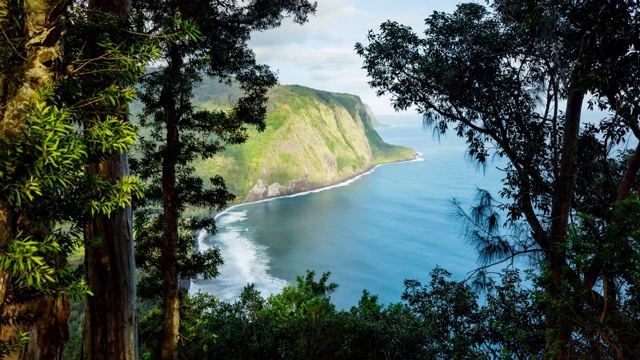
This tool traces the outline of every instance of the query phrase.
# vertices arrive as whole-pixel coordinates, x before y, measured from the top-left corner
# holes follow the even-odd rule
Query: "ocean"
[[[477,256],[473,248],[466,243],[452,216],[454,208],[451,201],[455,198],[470,206],[478,188],[486,189],[496,196],[501,187],[502,174],[495,162],[480,169],[467,158],[464,141],[451,134],[439,138],[429,129],[424,129],[419,115],[380,116],[380,121],[393,126],[377,130],[387,143],[411,147],[422,154],[414,161],[382,165],[348,182],[325,189],[231,208],[217,217],[218,235],[201,233],[197,240],[201,250],[215,245],[221,250],[225,263],[220,269],[220,275],[217,279],[193,281],[191,291],[207,291],[225,301],[234,301],[247,283],[254,283],[264,296],[281,291],[284,286],[296,284],[296,275],[305,275],[307,270],[315,270],[318,278],[323,272],[332,272],[329,280],[340,285],[331,298],[338,308],[347,309],[357,305],[364,289],[379,297],[382,303],[400,302],[404,279],[414,279],[427,283],[430,270],[438,265],[452,273],[454,279],[465,279],[477,265]]]

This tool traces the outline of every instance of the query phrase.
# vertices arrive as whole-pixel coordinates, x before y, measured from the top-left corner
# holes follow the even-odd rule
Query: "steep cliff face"
[[[222,175],[231,189],[237,194],[239,201],[251,201],[309,190],[339,182],[363,172],[375,164],[410,159],[416,154],[413,150],[384,143],[373,127],[373,121],[366,107],[356,95],[331,93],[298,86],[278,86],[271,91],[266,131],[259,133],[253,130],[247,143],[231,146],[221,155],[198,164],[197,169],[201,176]]]

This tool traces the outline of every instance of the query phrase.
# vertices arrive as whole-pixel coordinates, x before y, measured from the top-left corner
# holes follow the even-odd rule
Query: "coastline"
[[[286,198],[290,198],[312,194],[348,185],[364,177],[373,173],[379,166],[396,164],[410,162],[414,162],[425,161],[422,157],[423,153],[415,151],[412,158],[397,160],[381,163],[371,165],[362,171],[347,178],[323,186],[319,186],[294,193],[285,195],[271,197],[253,201],[244,201],[235,203],[222,211],[214,214],[213,209],[209,215],[216,219],[225,213],[244,206]],[[204,229],[194,233],[195,250],[199,252],[200,244],[207,234]],[[191,279],[193,280],[181,282],[181,286],[189,291],[195,287],[199,292],[202,288],[197,283],[197,279]]]
[[[220,212],[216,212],[211,209],[210,215],[215,219],[226,212],[239,207],[270,201],[283,198],[289,198],[307,195],[348,185],[357,180],[374,172],[377,167],[387,165],[409,162],[425,161],[421,157],[423,154],[419,152],[415,152],[414,156],[410,159],[398,160],[387,162],[370,165],[368,168],[350,177],[326,185],[322,185],[290,194],[271,197],[266,198],[253,201],[241,201],[233,204]]]

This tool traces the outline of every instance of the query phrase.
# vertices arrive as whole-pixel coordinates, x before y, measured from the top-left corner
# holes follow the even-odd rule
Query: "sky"
[[[295,24],[289,20],[284,21],[281,27],[252,35],[249,45],[254,49],[258,62],[269,65],[278,75],[280,84],[286,85],[295,84],[332,92],[348,93],[360,96],[363,102],[371,106],[375,115],[386,115],[395,114],[388,98],[380,98],[375,95],[375,90],[369,86],[366,71],[362,69],[362,59],[355,52],[354,47],[357,42],[366,43],[366,36],[369,30],[378,31],[380,24],[387,20],[392,20],[411,27],[417,32],[421,32],[424,27],[424,19],[436,11],[452,12],[460,1],[449,0],[317,0],[317,13],[304,25]]]

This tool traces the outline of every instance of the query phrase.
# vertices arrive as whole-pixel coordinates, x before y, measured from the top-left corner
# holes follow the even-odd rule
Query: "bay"
[[[226,263],[220,268],[220,275],[217,279],[194,281],[190,291],[207,291],[226,301],[236,300],[246,283],[254,283],[264,296],[279,292],[285,285],[295,285],[296,275],[304,275],[307,269],[316,270],[317,276],[326,271],[331,271],[330,281],[340,284],[332,298],[337,307],[346,309],[357,304],[364,288],[379,296],[382,303],[399,302],[405,278],[427,282],[430,269],[440,266],[451,272],[455,279],[463,279],[477,266],[475,250],[465,242],[453,218],[451,201],[454,197],[468,205],[472,204],[477,188],[486,189],[496,196],[501,186],[502,173],[492,163],[480,170],[467,159],[464,141],[452,135],[438,139],[431,130],[423,129],[419,115],[380,117],[380,121],[394,126],[377,130],[387,143],[411,147],[421,153],[420,160],[378,166],[372,171],[344,184],[324,190],[235,207],[219,215],[217,221],[219,233],[214,236],[204,233],[197,238],[200,249],[218,246]]]

